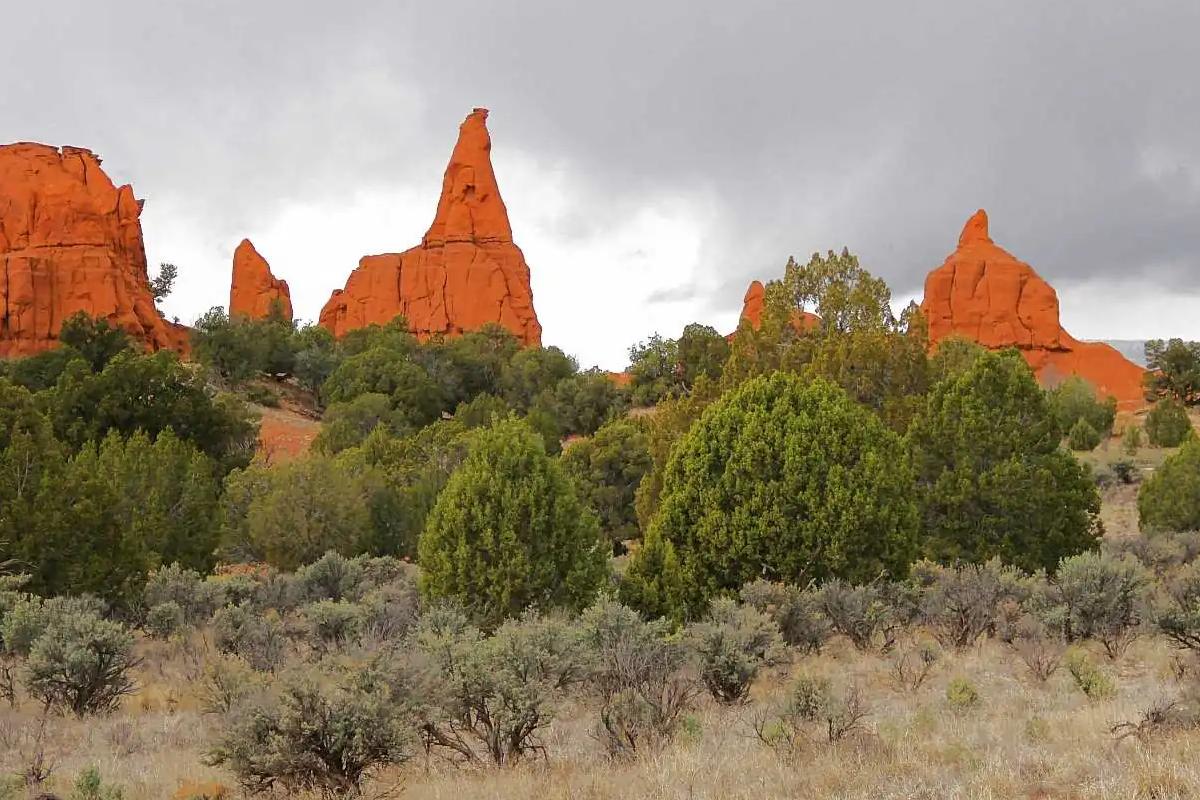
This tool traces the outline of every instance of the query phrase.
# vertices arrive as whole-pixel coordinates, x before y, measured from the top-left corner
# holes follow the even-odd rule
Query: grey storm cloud
[[[1154,277],[1174,291],[1200,288],[1200,3],[1123,0],[849,2],[730,0],[439,2],[264,0],[67,0],[6,8],[0,138],[89,146],[104,156],[116,179],[133,181],[141,196],[185,196],[196,225],[234,233],[291,201],[345,196],[359,188],[413,179],[437,180],[457,121],[475,104],[492,108],[492,131],[502,146],[572,167],[570,230],[578,236],[654,196],[705,197],[716,203],[716,227],[706,233],[701,282],[718,287],[712,307],[735,308],[749,279],[777,276],[787,257],[848,245],[899,294],[919,291],[924,275],[953,248],[961,223],[978,207],[988,208],[995,240],[1057,282]]]

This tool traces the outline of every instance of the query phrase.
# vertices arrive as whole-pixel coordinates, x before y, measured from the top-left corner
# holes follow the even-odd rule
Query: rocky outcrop
[[[759,280],[753,280],[744,295],[743,306],[739,321],[746,321],[756,330],[761,326],[765,297],[765,287]],[[791,319],[793,327],[798,331],[804,331],[819,324],[820,318],[816,315],[809,312],[802,312],[797,310],[792,312]]]
[[[402,253],[366,256],[351,274],[343,290],[335,290],[321,312],[319,323],[337,335],[374,323],[382,324],[401,314],[406,317],[411,330],[421,339],[436,334],[454,335],[496,322],[516,335],[524,344],[540,344],[542,330],[533,307],[529,270],[521,251],[513,242],[507,212],[499,192],[490,158],[491,141],[486,125],[487,110],[475,109],[464,121],[445,176],[435,218],[420,245]]]
[[[1142,368],[1123,357],[1118,351],[1106,344],[1077,341],[1060,324],[1058,297],[1054,289],[1029,266],[993,243],[989,235],[987,214],[981,209],[968,220],[960,236],[957,250],[926,278],[922,309],[928,323],[931,342],[935,343],[950,335],[960,335],[993,349],[1017,347],[1044,385],[1054,385],[1069,375],[1079,375],[1091,383],[1100,395],[1113,395],[1122,409],[1134,409],[1143,404]]]
[[[119,326],[150,349],[186,349],[186,329],[165,321],[157,310],[150,288],[139,217],[142,205],[128,185],[116,187],[100,167],[100,159],[86,149],[23,143],[0,146],[0,357],[29,355],[54,347],[63,321],[79,311]]]
[[[234,252],[230,295],[229,316],[255,320],[266,319],[275,307],[288,321],[294,317],[289,288],[286,281],[275,278],[267,261],[258,252],[249,239],[243,239]]]

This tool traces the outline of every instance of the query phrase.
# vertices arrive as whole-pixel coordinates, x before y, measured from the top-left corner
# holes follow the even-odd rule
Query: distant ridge
[[[1146,340],[1098,340],[1111,346],[1131,361],[1142,367],[1146,367],[1146,362],[1144,348]]]

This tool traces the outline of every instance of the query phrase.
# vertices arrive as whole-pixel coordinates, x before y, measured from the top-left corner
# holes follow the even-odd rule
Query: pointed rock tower
[[[104,319],[123,329],[149,349],[187,349],[187,331],[163,319],[156,306],[150,287],[140,221],[142,205],[129,185],[116,187],[100,167],[101,160],[87,149],[20,143],[0,147],[0,357],[25,356],[56,347],[62,322],[77,312]]]
[[[520,250],[513,242],[507,212],[499,191],[490,158],[491,141],[486,125],[487,109],[476,109],[464,120],[445,175],[435,218],[420,245],[402,253],[365,256],[351,274],[343,290],[335,290],[321,311],[319,322],[337,336],[372,323],[383,324],[403,313],[412,331],[421,339],[436,334],[455,335],[497,322],[528,345],[541,344],[541,329],[533,305],[529,269]]]
[[[1055,385],[1069,375],[1079,375],[1094,386],[1098,394],[1115,396],[1121,409],[1134,409],[1143,404],[1143,369],[1129,361],[1108,344],[1077,341],[1061,327],[1057,292],[1028,265],[994,244],[989,234],[987,213],[980,209],[967,221],[955,252],[926,278],[922,310],[928,322],[930,341],[935,343],[948,336],[959,335],[992,349],[1018,348],[1044,385]]]
[[[291,320],[293,315],[289,286],[286,281],[275,278],[267,261],[258,252],[248,238],[243,240],[234,252],[229,309],[229,316],[256,320],[267,319],[276,303],[286,319]]]

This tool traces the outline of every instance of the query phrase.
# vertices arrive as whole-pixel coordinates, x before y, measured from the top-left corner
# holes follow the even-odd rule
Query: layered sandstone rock
[[[267,261],[258,252],[249,239],[243,239],[234,252],[230,295],[229,316],[258,320],[267,318],[276,307],[286,319],[291,320],[293,316],[289,287],[286,281],[275,278]]]
[[[966,222],[956,251],[927,277],[922,310],[928,322],[930,339],[935,343],[950,335],[960,335],[993,349],[1017,347],[1045,385],[1054,385],[1070,375],[1079,375],[1091,383],[1099,394],[1115,396],[1121,409],[1135,409],[1143,403],[1142,368],[1129,361],[1107,344],[1075,341],[1060,325],[1058,298],[1054,289],[1031,268],[992,242],[989,234],[987,214],[981,209]]]
[[[496,322],[515,334],[524,344],[540,344],[541,330],[533,305],[529,269],[520,250],[513,242],[507,212],[499,192],[490,158],[491,141],[486,126],[487,110],[475,109],[464,121],[445,176],[435,218],[420,245],[402,253],[364,256],[342,290],[335,290],[321,312],[319,322],[337,336],[372,323],[384,324],[399,314],[406,316],[411,330],[421,339],[436,334],[454,335]]]
[[[139,217],[142,208],[129,185],[116,187],[100,167],[100,160],[88,150],[71,147],[57,148],[40,144],[20,143],[0,147],[0,357],[28,355],[54,347],[63,321],[81,311],[121,327],[150,349],[186,349],[186,329],[165,321],[156,309],[150,288]]]

